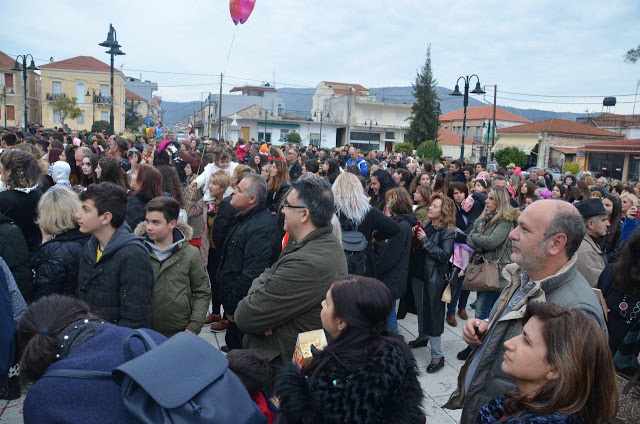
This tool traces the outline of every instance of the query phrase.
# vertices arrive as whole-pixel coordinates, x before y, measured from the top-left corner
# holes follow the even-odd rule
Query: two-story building
[[[132,110],[143,119],[150,116],[150,105],[148,101],[143,97],[127,89],[125,91],[125,98],[128,105],[127,111],[129,112]],[[138,130],[136,127],[134,130]]]
[[[593,125],[598,128],[620,133],[625,135],[627,139],[640,139],[640,115],[624,115],[609,113],[603,113],[597,116],[590,116],[576,119],[577,122]]]
[[[480,160],[481,157],[487,156],[491,147],[493,129],[491,128],[493,124],[494,111],[492,105],[485,106],[468,107],[467,110],[465,136],[465,157],[474,162]],[[456,134],[462,138],[463,133],[462,129],[463,123],[464,109],[459,109],[440,116],[439,122],[441,128]],[[502,128],[506,128],[531,122],[525,118],[507,111],[497,106],[495,111],[496,129]],[[499,136],[497,132],[493,141],[498,140]],[[459,151],[457,156],[451,156],[456,159],[460,157]]]
[[[548,120],[499,129],[500,138],[493,148],[494,153],[503,148],[513,146],[519,148],[528,155],[533,155],[528,163],[542,168],[553,166],[561,168],[564,162],[575,161],[580,162],[583,169],[585,164],[584,155],[578,155],[578,150],[587,144],[599,141],[618,140],[624,139],[626,135],[571,121],[553,118]]]
[[[19,72],[13,69],[16,63],[15,59],[0,51],[0,94],[2,97],[2,105],[0,111],[0,125],[12,127],[24,127],[24,101],[22,63],[18,63]],[[40,89],[40,77],[34,70],[27,70],[27,118],[28,122],[41,122]]]
[[[89,56],[79,56],[46,64],[40,66],[42,93],[41,99],[42,105],[42,123],[46,129],[61,125],[60,112],[52,107],[54,101],[61,96],[77,99],[77,105],[81,111],[81,115],[75,120],[66,119],[65,123],[71,128],[75,130],[91,129],[93,122],[100,120],[110,122],[110,66],[99,60]],[[116,69],[114,73],[114,131],[123,132],[125,128],[125,86],[126,80],[124,74]]]

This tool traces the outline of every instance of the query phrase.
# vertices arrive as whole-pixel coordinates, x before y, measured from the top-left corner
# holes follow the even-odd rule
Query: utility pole
[[[353,87],[349,87],[348,102],[348,114],[347,118],[346,137],[345,136],[346,143],[344,144],[349,144],[350,146],[350,132],[351,112],[351,99]]]
[[[223,75],[221,72],[220,77],[220,87],[218,104],[219,108],[219,114],[218,118],[219,122],[218,129],[218,140],[221,140],[222,136],[222,91]]]
[[[208,97],[208,116],[207,123],[208,127],[207,132],[207,137],[210,138],[211,122],[211,92],[209,92]]]
[[[493,158],[492,148],[493,148],[495,141],[496,120],[496,116],[497,94],[497,85],[498,84],[494,85],[494,93],[493,114],[493,124],[491,130],[491,144],[490,155],[488,155],[488,157]]]

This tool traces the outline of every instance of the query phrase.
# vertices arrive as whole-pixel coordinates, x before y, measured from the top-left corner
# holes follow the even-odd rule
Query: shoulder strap
[[[110,372],[106,372],[86,370],[64,369],[56,369],[54,370],[50,370],[45,373],[42,377],[59,377],[68,378],[89,379],[93,379],[108,380],[113,378]]]

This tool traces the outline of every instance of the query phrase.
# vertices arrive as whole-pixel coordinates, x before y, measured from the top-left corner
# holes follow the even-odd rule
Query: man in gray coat
[[[332,231],[331,221],[334,209],[334,203],[331,187],[326,181],[315,179],[302,179],[293,184],[292,191],[283,202],[283,211],[285,215],[284,229],[289,233],[289,239],[277,262],[254,280],[247,296],[239,302],[235,312],[236,324],[244,334],[243,347],[260,350],[270,362],[280,364],[291,362],[298,333],[322,329],[322,323],[320,318],[321,304],[336,276],[347,273],[346,259],[340,242]]]
[[[474,423],[481,407],[491,399],[517,388],[512,378],[502,372],[502,357],[505,351],[504,342],[522,333],[521,319],[529,302],[550,302],[572,309],[580,309],[597,322],[606,334],[606,324],[601,306],[593,290],[581,274],[577,271],[575,255],[584,237],[585,231],[584,221],[574,206],[567,202],[556,200],[540,200],[526,208],[518,220],[518,225],[509,235],[513,247],[512,259],[515,263],[506,266],[502,274],[509,282],[491,311],[489,322],[476,319],[468,320],[463,330],[463,339],[470,345],[477,346],[462,368],[458,380],[458,387],[444,407],[450,409],[462,409],[461,424]]]

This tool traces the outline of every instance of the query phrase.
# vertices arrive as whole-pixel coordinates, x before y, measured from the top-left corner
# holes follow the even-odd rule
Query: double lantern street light
[[[322,143],[322,130],[323,120],[325,117],[330,120],[330,116],[329,111],[319,110],[318,110],[314,112],[313,116],[314,118],[318,118],[319,116],[320,128],[320,133],[319,137],[318,146],[316,147],[321,147]]]
[[[461,152],[460,159],[462,160],[464,157],[465,140],[466,126],[466,119],[467,109],[469,98],[469,94],[470,82],[473,77],[475,77],[477,81],[475,88],[470,92],[473,94],[484,94],[485,92],[481,87],[480,83],[479,78],[475,73],[470,76],[463,76],[459,77],[456,83],[454,91],[449,94],[455,96],[463,96],[463,105],[464,109],[463,116],[462,139],[461,146]],[[460,79],[463,79],[465,84],[464,87],[464,94],[460,92],[459,88],[459,84]]]
[[[371,150],[371,140],[372,130],[372,126],[378,126],[378,124],[376,120],[374,119],[368,119],[364,121],[364,126],[369,126],[368,143],[368,147],[370,152]],[[381,145],[378,145],[378,149],[380,146]]]
[[[110,28],[108,33],[107,40],[98,45],[110,49],[105,52],[110,55],[110,134],[115,134],[114,127],[114,56],[125,55],[125,53],[120,50],[121,45],[118,44],[116,31],[110,23]]]
[[[30,54],[25,55],[19,55],[16,57],[14,67],[10,70],[18,72],[22,70],[23,76],[23,97],[24,105],[23,109],[24,117],[24,129],[26,133],[28,129],[28,116],[27,111],[28,107],[27,102],[27,70],[35,71],[40,69],[35,65],[33,56]],[[29,56],[31,59],[31,63],[27,68],[27,59]],[[22,68],[20,65],[18,60],[22,59]]]

